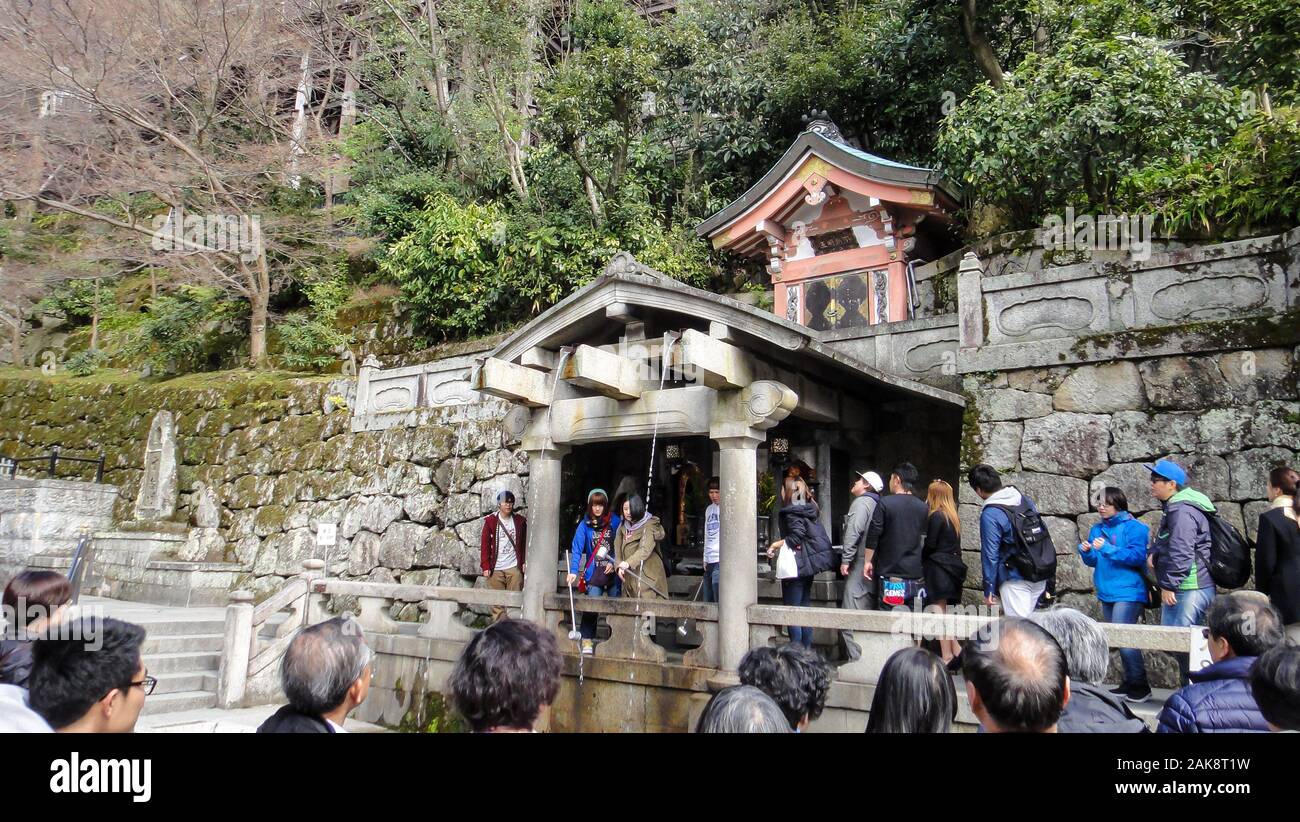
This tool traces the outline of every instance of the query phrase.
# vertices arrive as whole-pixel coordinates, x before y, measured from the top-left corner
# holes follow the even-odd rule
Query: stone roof
[[[674,314],[673,329],[715,322],[726,326],[750,350],[771,361],[806,374],[841,382],[847,377],[862,385],[858,393],[876,396],[882,388],[891,395],[922,397],[954,407],[965,405],[961,395],[881,371],[835,349],[822,340],[820,333],[729,297],[689,286],[636,261],[629,252],[618,252],[599,277],[509,335],[488,356],[514,362],[535,346],[554,351],[562,346],[586,342],[609,330],[608,308],[627,309],[644,314]]]

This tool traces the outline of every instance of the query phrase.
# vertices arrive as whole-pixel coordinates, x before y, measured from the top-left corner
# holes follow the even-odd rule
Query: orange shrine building
[[[710,240],[714,247],[765,260],[774,288],[774,313],[820,332],[911,319],[918,301],[911,267],[946,254],[960,245],[950,229],[959,201],[959,189],[937,170],[908,165],[875,156],[849,144],[823,111],[799,136],[771,170],[740,197],[697,227],[698,234]]]

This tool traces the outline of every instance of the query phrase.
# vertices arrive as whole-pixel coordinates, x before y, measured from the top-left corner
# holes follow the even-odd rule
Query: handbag
[[[1144,572],[1142,575],[1146,593],[1146,600],[1143,604],[1145,609],[1153,609],[1161,607],[1162,603],[1162,598],[1161,589],[1154,583],[1149,574]]]
[[[783,543],[778,552],[775,565],[775,575],[776,579],[781,580],[799,577],[797,561],[793,550]]]

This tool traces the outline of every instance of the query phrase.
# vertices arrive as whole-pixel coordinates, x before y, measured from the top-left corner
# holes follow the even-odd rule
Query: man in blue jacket
[[[1217,598],[1206,612],[1209,651],[1213,664],[1190,674],[1191,683],[1170,697],[1160,715],[1158,733],[1268,732],[1270,728],[1259,708],[1251,689],[1250,671],[1258,656],[1285,641],[1280,615],[1264,596],[1252,591],[1240,591]]]
[[[968,483],[983,502],[980,518],[980,537],[985,605],[992,607],[1000,602],[1006,616],[1025,617],[1032,613],[1046,589],[1046,580],[1034,582],[1028,581],[1004,560],[1017,546],[1011,518],[999,505],[1014,508],[1022,504],[1022,494],[1013,486],[1003,486],[998,472],[991,465],[981,464],[972,468],[968,474]]]
[[[1188,487],[1186,471],[1172,460],[1163,459],[1149,466],[1152,495],[1160,501],[1163,513],[1148,559],[1162,596],[1161,625],[1180,627],[1204,624],[1204,615],[1215,594],[1215,584],[1209,572],[1211,538],[1207,513],[1215,512],[1215,507],[1206,495]],[[1187,654],[1176,654],[1183,682],[1187,680]]]

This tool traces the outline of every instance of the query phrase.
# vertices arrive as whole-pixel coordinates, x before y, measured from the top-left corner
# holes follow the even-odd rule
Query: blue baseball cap
[[[1161,459],[1152,465],[1149,464],[1145,466],[1151,473],[1164,479],[1173,481],[1181,486],[1186,485],[1187,477],[1185,470],[1173,461],[1168,459]]]

